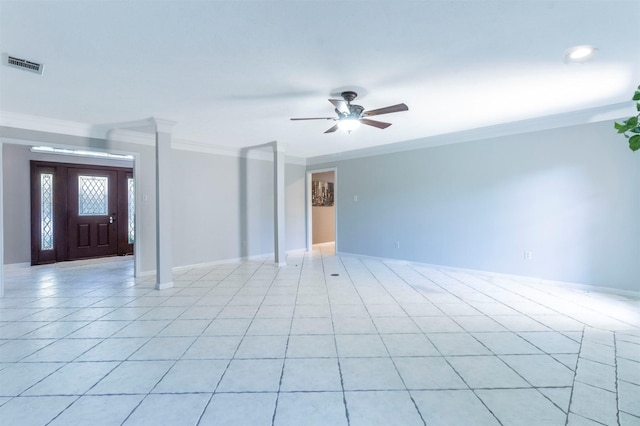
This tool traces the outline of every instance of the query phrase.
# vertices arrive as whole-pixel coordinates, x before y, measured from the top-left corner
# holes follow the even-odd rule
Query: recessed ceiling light
[[[565,51],[565,60],[569,62],[584,62],[589,60],[594,57],[597,51],[595,47],[587,45],[583,45],[570,48]]]

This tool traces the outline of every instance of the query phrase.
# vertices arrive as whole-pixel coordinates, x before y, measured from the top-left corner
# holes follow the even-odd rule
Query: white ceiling
[[[495,1],[196,1],[192,0],[144,1],[0,0],[0,51],[46,64],[43,76],[0,65],[0,110],[100,126],[153,116],[178,122],[173,130],[175,139],[234,148],[253,146],[277,140],[284,143],[289,156],[310,157],[593,108],[604,108],[629,101],[640,80],[640,38],[637,34],[640,1],[523,1],[517,0]],[[333,121],[289,121],[290,117],[333,116],[333,107],[327,100],[347,88],[361,93],[356,102],[369,109],[405,102],[410,111],[376,117],[394,124],[386,130],[365,126],[350,135],[342,132],[323,134]],[[593,61],[581,64],[565,63],[563,54],[568,47],[591,44],[600,49]]]

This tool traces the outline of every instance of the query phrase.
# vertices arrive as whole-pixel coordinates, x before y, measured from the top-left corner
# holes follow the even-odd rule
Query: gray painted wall
[[[345,252],[514,274],[640,291],[640,189],[640,156],[627,148],[625,140],[615,133],[611,121],[591,124],[369,157],[314,165],[315,168],[338,166],[340,181],[338,196],[338,247]],[[524,259],[524,251],[531,251],[531,260]]]
[[[261,160],[212,155],[187,151],[173,150],[173,219],[174,265],[179,266],[204,263],[214,260],[230,259],[274,253],[274,207],[273,162]],[[305,167],[301,165],[287,164],[285,169],[286,191],[286,219],[287,250],[303,249],[305,245],[304,208],[304,187]]]
[[[273,162],[268,161],[179,150],[172,150],[173,245],[173,266],[182,266],[263,254],[273,253]],[[29,159],[44,159],[42,154],[31,153],[28,146],[12,144],[3,139],[4,205],[5,209],[4,230],[5,264],[30,262]],[[144,245],[141,272],[153,271],[155,267],[155,169],[153,146],[108,142],[110,149],[140,153],[138,189],[146,199],[139,207],[141,229],[137,230],[137,243]],[[304,191],[305,167],[301,165],[286,164],[286,229],[288,250],[304,249],[305,245]],[[41,140],[55,144],[87,147],[105,146],[106,141],[3,128],[1,136],[37,142]],[[54,161],[71,162],[72,157],[50,156]]]
[[[306,187],[305,183],[306,175],[306,166],[295,164],[287,164],[285,168],[285,176],[286,196],[285,200],[286,234],[287,250],[304,250],[306,247],[306,218],[305,197]]]

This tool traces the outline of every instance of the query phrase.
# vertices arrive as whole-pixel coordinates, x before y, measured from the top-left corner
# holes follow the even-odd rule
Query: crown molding
[[[96,126],[87,124],[5,111],[0,111],[0,126],[49,133],[61,134],[81,137],[102,139],[110,141],[128,143],[149,146],[155,146],[155,137],[152,126],[156,126],[157,131],[170,133],[175,122],[153,117],[135,122],[117,123],[112,126]],[[235,157],[241,157],[266,161],[273,161],[273,150],[264,148],[258,149],[240,149],[223,146],[219,146],[201,142],[172,138],[171,148],[173,149]],[[286,156],[286,163],[301,165],[306,165],[306,159],[300,157]],[[127,130],[126,126],[141,129],[145,125],[149,125],[148,131],[139,131]],[[284,151],[284,144],[280,143],[278,147],[279,151]],[[126,127],[116,127],[121,125]]]
[[[123,129],[111,129],[107,131],[105,139],[110,141],[130,143],[149,146],[155,146],[155,135],[153,134],[134,131]]]
[[[226,156],[237,157],[267,161],[273,161],[273,148],[269,148],[267,144],[259,147],[238,149],[224,146],[218,146],[195,141],[190,141],[172,138],[172,148],[181,150]],[[306,166],[307,162],[305,158],[286,155],[285,163]],[[284,144],[276,142],[279,152],[284,151]]]
[[[313,157],[306,159],[306,164],[310,166],[339,161],[393,153],[486,139],[560,128],[626,118],[637,114],[635,102],[630,101],[605,106],[525,120],[437,135],[406,141],[372,147]]]
[[[525,120],[437,135],[406,141],[308,158],[286,156],[286,163],[301,165],[315,165],[335,161],[400,152],[444,145],[551,129],[625,118],[636,114],[634,102],[629,101],[605,106]],[[126,127],[139,127],[145,125],[155,126],[157,131],[170,133],[176,122],[168,120],[152,117],[137,122],[117,123],[110,126],[102,126],[5,111],[0,111],[0,126],[37,131],[62,134],[152,146],[155,144],[155,136],[148,131],[139,131],[127,130]],[[172,138],[172,149],[183,150],[235,157],[242,157],[267,161],[273,161],[272,150],[252,149],[241,149],[195,141],[189,141]],[[275,142],[278,152],[286,151],[285,145],[279,142]],[[128,126],[117,127],[124,124]]]
[[[62,120],[51,118],[24,114],[6,111],[0,111],[0,126],[17,128],[43,132],[65,134],[74,136],[105,139],[109,129],[84,123]]]
[[[173,129],[173,128],[177,122],[165,119],[163,119],[155,117],[151,117],[150,119],[154,124],[157,132],[167,133],[171,133]]]

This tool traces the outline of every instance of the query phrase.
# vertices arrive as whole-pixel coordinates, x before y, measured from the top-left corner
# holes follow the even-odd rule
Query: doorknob
[[[109,219],[109,223],[112,224],[113,224],[115,220],[113,216],[110,216]]]

